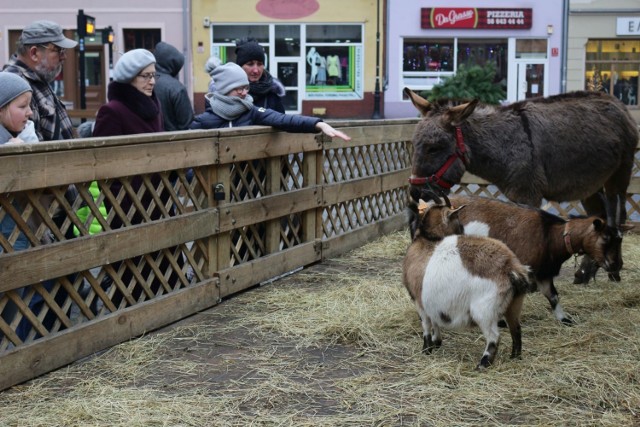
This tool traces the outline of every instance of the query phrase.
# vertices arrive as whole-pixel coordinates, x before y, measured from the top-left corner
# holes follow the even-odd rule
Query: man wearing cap
[[[64,105],[57,97],[50,85],[60,73],[66,56],[66,49],[76,48],[77,42],[65,37],[61,27],[56,22],[41,20],[32,23],[25,27],[17,44],[17,50],[3,70],[19,75],[28,81],[33,91],[31,106],[33,113],[32,119],[35,124],[36,132],[41,141],[68,139],[74,138],[72,123],[67,113]]]

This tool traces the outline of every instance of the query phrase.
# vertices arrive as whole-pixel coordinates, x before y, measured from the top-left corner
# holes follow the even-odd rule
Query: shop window
[[[306,25],[306,39],[307,43],[338,43],[362,43],[362,29],[360,25]]]
[[[454,66],[453,55],[453,39],[442,40],[431,39],[427,41],[411,40],[405,40],[403,48],[403,71],[408,72],[425,72],[430,71],[434,72],[447,71],[453,71]]]
[[[619,39],[611,40],[589,40],[586,49],[585,78],[585,89],[611,93],[625,104],[637,108],[638,103],[640,64],[640,40]]]
[[[247,26],[215,24],[211,26],[212,37],[211,54],[220,58],[223,63],[236,60],[235,45],[237,40],[251,36],[259,41],[265,49],[268,58],[271,52],[275,63],[272,70],[266,62],[265,67],[285,84],[287,93],[285,97],[287,111],[298,111],[301,99],[363,99],[363,70],[362,25],[273,24]]]
[[[361,78],[361,67],[360,63],[361,49],[356,46],[329,46],[325,45],[317,46],[307,44],[306,67],[306,84],[307,98],[312,99],[324,98],[341,99],[352,99],[361,97],[358,88]]]
[[[515,57],[518,59],[547,59],[547,39],[516,39],[516,53]]]
[[[403,40],[403,62],[402,85],[418,91],[430,91],[434,85],[442,83],[444,79],[454,75],[460,64],[471,65],[479,65],[483,66],[492,62],[496,67],[496,82],[506,81],[508,64],[507,57],[507,40],[475,39],[412,39],[408,38]]]
[[[157,43],[161,41],[161,29],[137,28],[127,28],[123,30],[123,35],[125,52],[134,49],[141,48],[153,51]]]
[[[231,43],[235,45],[235,41],[247,38],[250,39],[254,39],[261,43],[269,43],[269,25],[252,25],[248,26],[228,25],[212,25],[213,44],[222,43]]]
[[[275,55],[285,57],[300,56],[300,45],[301,41],[300,36],[300,25],[275,25]]]

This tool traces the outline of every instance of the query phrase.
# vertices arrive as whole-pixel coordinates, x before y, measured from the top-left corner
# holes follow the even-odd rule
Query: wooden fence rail
[[[0,147],[0,391],[91,354],[213,306],[226,297],[280,275],[350,250],[380,235],[404,227],[407,179],[410,173],[411,138],[417,119],[334,123],[354,139],[348,143],[316,135],[282,133],[265,127],[167,133],[54,142]],[[469,175],[454,191],[500,197],[500,193],[488,183]],[[627,206],[632,218],[639,213],[635,177]],[[547,205],[563,214],[582,212],[576,203]]]

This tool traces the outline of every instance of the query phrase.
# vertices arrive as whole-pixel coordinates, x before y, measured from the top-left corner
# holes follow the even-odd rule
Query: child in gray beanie
[[[30,105],[32,94],[32,89],[29,83],[24,79],[16,74],[8,72],[0,72],[0,144],[4,144],[8,142],[38,142],[38,138],[32,121],[28,120],[32,115],[32,111]]]
[[[122,83],[129,83],[137,76],[139,72],[151,64],[155,64],[156,62],[155,56],[149,51],[145,49],[135,49],[127,52],[121,56],[115,66],[113,75],[114,81]]]
[[[207,61],[205,65],[205,71],[211,78],[211,79],[208,86],[208,92],[211,93],[215,91],[215,84],[213,80],[212,75],[213,71],[216,67],[221,65],[221,61],[218,57],[214,56],[211,56]]]
[[[216,87],[216,91],[205,95],[206,110],[196,117],[190,127],[192,129],[212,129],[228,127],[259,125],[270,126],[287,132],[298,133],[311,133],[322,132],[331,137],[337,137],[347,141],[351,139],[348,135],[324,122],[319,118],[292,114],[288,115],[268,108],[254,106],[252,97],[249,93],[249,79],[244,69],[235,63],[230,62],[216,67],[212,70],[212,77]]]

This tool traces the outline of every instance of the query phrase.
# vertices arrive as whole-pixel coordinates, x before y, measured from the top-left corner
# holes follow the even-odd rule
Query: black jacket
[[[156,70],[158,74],[154,91],[160,102],[164,121],[164,131],[184,130],[188,128],[193,119],[193,108],[186,89],[184,85],[176,78],[184,64],[184,55],[171,45],[164,42],[159,42],[156,46],[154,53],[156,60]]]

